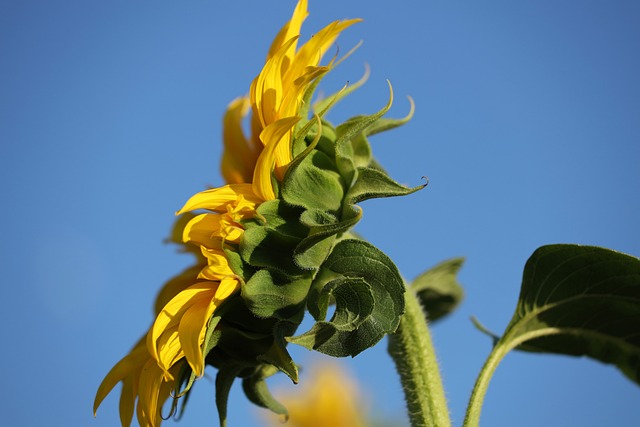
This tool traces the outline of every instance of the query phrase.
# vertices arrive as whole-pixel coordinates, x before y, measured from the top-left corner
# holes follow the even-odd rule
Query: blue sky
[[[1,367],[6,391],[0,402],[3,424],[15,426],[116,426],[118,398],[110,395],[94,420],[91,407],[96,387],[113,364],[127,352],[152,321],[152,301],[159,286],[191,262],[163,241],[173,224],[174,213],[191,194],[222,182],[219,172],[221,117],[229,101],[245,93],[260,69],[272,37],[292,13],[294,0],[265,2],[163,1],[1,1],[0,6],[0,165],[3,235],[0,251],[6,304],[0,315],[5,328]],[[460,275],[468,296],[458,312],[432,328],[454,421],[459,426],[474,379],[490,349],[490,341],[474,329],[468,317],[474,315],[499,334],[513,314],[525,260],[539,245],[562,242],[598,245],[640,256],[640,47],[640,5],[633,1],[442,2],[398,0],[394,2],[312,0],[303,35],[309,36],[334,19],[361,17],[365,21],[347,30],[337,44],[342,53],[363,39],[364,45],[322,83],[329,93],[360,77],[367,62],[373,70],[368,84],[338,105],[330,118],[336,123],[352,115],[374,112],[386,102],[388,78],[397,96],[390,116],[403,117],[409,109],[408,94],[417,102],[415,118],[403,128],[372,138],[375,155],[398,181],[416,185],[428,175],[430,187],[406,198],[364,202],[364,219],[357,229],[395,261],[408,279],[445,258],[464,255],[468,260]],[[635,426],[640,418],[640,390],[613,368],[589,360],[513,353],[507,356],[491,383],[481,421],[486,426]],[[377,412],[405,424],[400,386],[383,343],[354,359],[344,361],[362,383]],[[191,403],[179,426],[213,425],[213,384],[205,378],[197,386]],[[236,387],[231,395],[230,426],[253,425],[257,414]],[[302,363],[313,358],[307,350],[293,350]]]

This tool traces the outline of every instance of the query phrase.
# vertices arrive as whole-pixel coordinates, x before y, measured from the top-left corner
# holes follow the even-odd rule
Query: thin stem
[[[448,409],[439,369],[425,315],[416,295],[409,288],[405,293],[406,310],[397,331],[389,336],[389,344],[388,351],[395,363],[404,390],[408,413],[412,427],[451,427]]]
[[[499,341],[494,347],[482,368],[477,379],[469,401],[463,427],[479,427],[480,414],[488,386],[491,378],[496,368],[504,356],[509,352],[510,348],[500,344],[503,342]]]
[[[561,329],[549,327],[527,332],[520,332],[517,327],[510,324],[507,329],[503,337],[497,341],[481,370],[477,379],[469,401],[463,427],[479,427],[479,422],[481,410],[489,383],[497,366],[508,352],[525,342],[532,339],[547,335],[559,334]]]

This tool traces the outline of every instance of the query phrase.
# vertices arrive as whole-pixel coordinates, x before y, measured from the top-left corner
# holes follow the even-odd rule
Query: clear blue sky
[[[159,286],[191,261],[162,242],[174,220],[174,213],[191,194],[222,182],[219,173],[221,118],[228,102],[245,92],[260,69],[272,37],[291,14],[295,1],[223,2],[208,0],[176,1],[68,1],[0,0],[0,172],[3,234],[0,250],[4,295],[1,316],[4,332],[0,369],[5,386],[0,408],[4,426],[116,426],[117,395],[108,397],[94,420],[90,411],[96,387],[109,369],[131,347],[152,321],[152,301]],[[342,53],[363,39],[365,44],[323,83],[328,93],[361,76],[365,62],[373,69],[369,82],[335,110],[332,120],[375,111],[386,102],[388,78],[394,86],[397,101],[389,114],[402,117],[408,110],[407,94],[417,102],[415,118],[405,127],[372,139],[376,155],[398,181],[417,185],[426,174],[432,182],[427,189],[405,198],[366,202],[359,231],[391,256],[408,279],[443,259],[462,255],[468,258],[460,277],[468,296],[459,311],[433,329],[453,418],[459,426],[474,379],[490,348],[490,342],[472,327],[469,317],[475,314],[486,326],[500,334],[513,313],[525,259],[541,244],[565,242],[599,245],[640,256],[640,3],[633,1],[418,1],[310,0],[311,14],[303,30],[307,37],[333,19],[363,17],[364,22],[347,30],[338,42]],[[589,360],[512,353],[498,369],[490,388],[482,418],[483,426],[638,426],[640,390],[613,368]],[[380,414],[405,424],[401,391],[383,343],[346,364],[354,370]],[[214,425],[213,385],[206,379],[198,383],[186,415],[176,426]],[[231,397],[230,427],[251,425],[256,414],[236,387]],[[301,361],[310,360],[308,351],[294,352]]]

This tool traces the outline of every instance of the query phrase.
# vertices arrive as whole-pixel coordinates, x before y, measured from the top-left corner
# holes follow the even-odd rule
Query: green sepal
[[[389,83],[390,93],[390,97],[388,103],[379,111],[373,115],[365,116],[358,116],[351,118],[339,125],[336,129],[337,138],[336,143],[336,161],[337,167],[348,186],[352,184],[356,170],[356,166],[354,160],[354,152],[351,140],[359,134],[363,132],[370,126],[383,116],[389,109],[393,101],[393,90]]]
[[[368,199],[377,198],[401,196],[411,194],[424,188],[429,182],[415,187],[407,187],[398,183],[392,179],[385,173],[379,170],[371,168],[358,168],[357,177],[353,185],[349,190],[345,198],[347,204],[355,204]]]
[[[373,123],[362,132],[351,139],[353,151],[353,160],[356,168],[361,168],[372,167],[375,169],[383,170],[373,158],[371,147],[367,137],[378,133],[398,127],[407,123],[413,116],[415,106],[412,99],[409,98],[411,106],[410,111],[406,117],[399,119],[388,118],[382,117]]]
[[[299,319],[295,319],[296,323],[288,321],[279,321],[275,326],[273,332],[274,341],[272,345],[265,354],[258,356],[258,360],[272,365],[280,371],[286,374],[294,383],[298,383],[298,368],[291,357],[286,348],[287,344],[286,337],[294,334],[297,328],[299,323],[302,319],[304,313],[301,310]]]
[[[288,411],[282,404],[275,399],[268,389],[265,379],[278,372],[278,371],[274,366],[268,365],[260,365],[254,374],[243,379],[242,386],[245,394],[251,402],[261,407],[268,409],[277,414],[284,415],[287,420],[288,418]]]
[[[314,131],[313,136],[318,139],[317,145],[317,149],[321,151],[327,155],[330,159],[335,159],[336,150],[335,147],[337,135],[335,129],[329,121],[322,120],[321,125],[322,125],[321,132],[319,137]],[[317,128],[313,130],[317,132]]]
[[[227,259],[228,264],[232,271],[240,278],[247,280],[252,276],[255,271],[255,269],[243,261],[238,249],[225,246],[223,250]]]
[[[368,127],[364,133],[368,136],[371,136],[383,132],[394,129],[403,125],[407,123],[413,117],[415,110],[415,104],[412,98],[408,97],[410,104],[410,110],[408,114],[404,117],[399,119],[389,118],[381,118],[374,123],[369,127]]]
[[[240,247],[240,254],[245,262],[255,267],[269,268],[276,269],[285,274],[293,277],[301,274],[300,270],[293,261],[293,247],[288,247],[287,242],[280,239],[281,235],[265,227],[254,227],[246,230],[243,236],[243,241]]]
[[[432,322],[438,320],[452,312],[459,304],[464,296],[464,291],[457,279],[457,274],[464,262],[464,258],[455,258],[442,262],[418,276],[409,286],[417,295],[427,315],[428,319]]]
[[[299,243],[294,252],[294,261],[299,267],[307,269],[317,269],[324,261],[328,255],[336,235],[343,233],[351,228],[359,221],[362,216],[362,211],[358,206],[354,206],[349,210],[345,211],[340,222],[336,217],[323,211],[316,209],[307,210],[300,216],[300,222],[304,225],[309,228],[309,235]]]
[[[317,294],[315,301],[316,308],[311,308],[319,318],[325,313],[329,294],[336,299],[336,310],[330,321],[319,320],[307,333],[286,340],[335,357],[354,356],[377,343],[385,334],[394,332],[398,326],[401,316],[404,311],[404,284],[395,265],[386,255],[369,243],[359,240],[341,240],[334,247],[331,253],[322,266],[314,284]],[[326,290],[322,289],[326,286],[330,287]]]
[[[276,271],[265,268],[256,272],[241,290],[242,297],[251,313],[261,318],[268,318],[287,319],[296,314],[304,307],[305,302],[311,283],[311,278],[307,276],[299,278],[293,278],[282,274]]]
[[[215,385],[216,390],[215,397],[216,405],[218,413],[220,426],[222,427],[226,427],[227,415],[227,408],[229,393],[235,379],[242,369],[238,368],[220,368],[216,376]]]
[[[560,244],[544,246],[535,251],[525,265],[521,290],[517,309],[503,336],[496,344],[496,348],[505,352],[514,348],[522,350],[589,357],[615,366],[634,382],[640,384],[640,294],[640,259],[604,248],[585,246]]]
[[[370,144],[364,132],[357,135],[351,139],[352,151],[352,155],[355,168],[362,168],[369,167],[373,159],[373,156]]]
[[[314,150],[299,162],[290,167],[282,186],[281,196],[288,204],[308,209],[314,208],[332,212],[336,212],[341,208],[345,185],[340,175],[336,170],[335,162],[320,150]]]
[[[370,75],[370,69],[365,63],[365,71],[360,79],[356,82],[352,84],[348,84],[337,92],[321,100],[319,100],[313,104],[313,110],[319,113],[321,116],[330,110],[332,106],[345,97],[354,91],[362,86],[368,79]]]
[[[288,244],[296,244],[302,237],[306,236],[308,230],[303,226],[297,220],[301,213],[301,210],[285,203],[278,199],[262,202],[256,210],[256,215],[253,219],[242,221],[246,228],[251,228],[257,226],[261,226],[277,233],[279,239]]]

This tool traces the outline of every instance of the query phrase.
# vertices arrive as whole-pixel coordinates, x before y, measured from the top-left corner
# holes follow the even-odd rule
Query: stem
[[[388,352],[394,361],[400,377],[405,396],[409,417],[412,427],[451,427],[447,404],[433,345],[424,312],[415,294],[410,288],[405,293],[405,311],[397,331],[389,336]]]
[[[502,345],[500,340],[494,347],[488,358],[483,366],[474,386],[467,409],[463,427],[479,427],[480,415],[485,395],[491,378],[496,368],[502,359],[509,351],[511,347]]]
[[[496,368],[500,362],[508,352],[525,342],[542,336],[560,333],[560,328],[544,328],[528,332],[520,332],[517,327],[510,324],[507,329],[503,337],[496,343],[481,370],[477,379],[469,401],[463,427],[478,427],[481,410],[486,392],[490,381]]]

